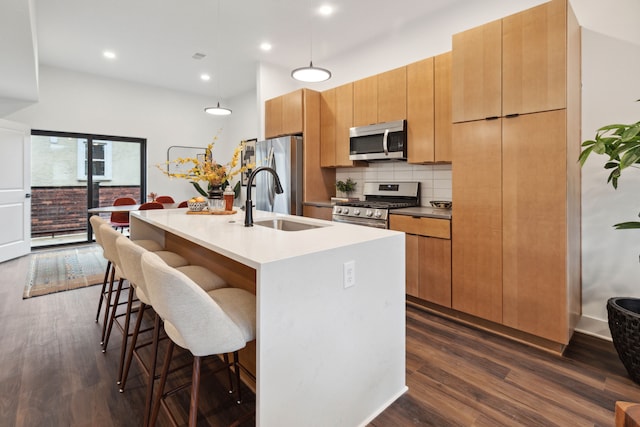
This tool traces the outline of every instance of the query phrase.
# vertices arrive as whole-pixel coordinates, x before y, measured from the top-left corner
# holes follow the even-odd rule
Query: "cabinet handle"
[[[485,120],[496,120],[500,117],[498,116],[489,116],[491,117],[486,117]]]
[[[514,118],[519,116],[519,113],[514,113],[512,114],[508,114],[504,117],[509,118]]]

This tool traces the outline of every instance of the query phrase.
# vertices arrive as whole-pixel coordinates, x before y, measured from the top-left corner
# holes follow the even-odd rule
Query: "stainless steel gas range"
[[[417,206],[419,205],[420,195],[418,182],[365,182],[363,194],[366,200],[339,202],[333,207],[332,218],[333,221],[367,226],[379,228],[388,228],[388,217],[390,209],[394,209]]]

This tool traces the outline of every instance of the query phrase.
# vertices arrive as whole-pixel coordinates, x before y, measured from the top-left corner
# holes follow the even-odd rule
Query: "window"
[[[107,141],[93,140],[92,145],[92,172],[94,181],[106,181],[112,179],[112,145],[111,141]],[[77,146],[78,147],[77,174],[78,180],[87,180],[88,166],[88,141],[85,139],[77,139]]]

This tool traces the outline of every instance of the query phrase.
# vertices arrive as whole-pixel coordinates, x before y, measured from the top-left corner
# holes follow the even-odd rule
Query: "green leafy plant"
[[[593,153],[608,156],[608,160],[604,163],[604,168],[611,171],[608,177],[607,182],[617,189],[619,179],[623,170],[630,167],[638,168],[640,163],[640,122],[628,125],[622,124],[613,124],[604,126],[597,130],[595,138],[582,143],[583,149],[579,157],[580,166],[583,166],[589,156]],[[640,222],[636,221],[631,221],[613,225],[617,229],[635,229],[640,228]]]
[[[337,190],[344,193],[349,194],[354,191],[357,184],[357,183],[350,178],[349,177],[346,181],[342,181],[340,180],[336,182],[336,186]]]

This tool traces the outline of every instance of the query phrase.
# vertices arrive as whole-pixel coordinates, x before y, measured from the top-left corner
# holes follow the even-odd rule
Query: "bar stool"
[[[115,268],[112,271],[111,279],[107,295],[107,309],[105,312],[102,339],[103,347],[102,351],[106,352],[111,331],[116,318],[125,314],[116,314],[118,306],[121,305],[120,301],[120,295],[123,289],[123,283],[126,278],[120,267],[121,263],[116,246],[116,240],[123,235],[114,229],[109,225],[100,225],[100,232],[104,250],[110,260]],[[168,251],[163,250],[155,252],[165,263],[174,267],[184,266],[189,263],[185,258],[175,253]],[[119,277],[118,285],[112,301],[114,274]],[[122,329],[124,333],[128,333],[123,326],[116,322],[117,325]],[[111,309],[111,315],[108,314],[109,308]]]
[[[233,363],[227,363],[223,368],[234,368],[236,376],[237,400],[241,402],[240,387],[240,366],[238,362],[238,351],[246,346],[247,342],[254,340],[256,336],[256,300],[254,295],[244,290],[236,288],[224,288],[206,292],[181,272],[164,264],[154,253],[148,252],[142,255],[142,268],[147,286],[148,295],[156,313],[164,320],[164,329],[170,340],[162,371],[150,421],[150,425],[155,425],[160,406],[164,407],[172,421],[175,421],[164,399],[172,392],[164,393],[164,388],[169,370],[173,349],[175,344],[190,351],[194,355],[191,389],[191,400],[189,412],[189,426],[196,426],[201,360],[204,356],[233,353]],[[147,392],[153,392],[153,376],[150,374]],[[154,350],[157,350],[157,330],[154,336]]]
[[[92,228],[97,242],[103,250],[103,257],[108,260],[104,277],[97,309],[95,321],[98,322],[102,305],[107,293],[106,288],[112,266],[112,262],[105,254],[100,231],[100,227],[105,224],[109,226],[109,223],[98,215],[92,215],[89,219]],[[148,250],[153,251],[163,250],[163,247],[159,243],[153,240],[148,240],[145,239],[141,240],[131,240],[136,244]],[[104,336],[101,341],[101,345],[103,342]]]
[[[116,245],[121,263],[121,269],[135,290],[136,295],[140,303],[131,341],[127,346],[127,335],[123,334],[118,382],[120,386],[120,392],[124,391],[132,357],[136,357],[144,372],[148,375],[149,369],[144,363],[137,351],[137,340],[145,310],[151,306],[145,281],[141,266],[141,256],[148,251],[141,247],[134,244],[123,235],[116,240]],[[221,277],[204,267],[195,265],[187,265],[176,268],[193,280],[196,284],[206,291],[222,288],[228,285]],[[127,307],[125,326],[127,332],[130,319],[133,296],[133,292],[130,292]],[[125,359],[126,350],[126,364],[122,365]],[[149,345],[147,343],[140,346]]]

